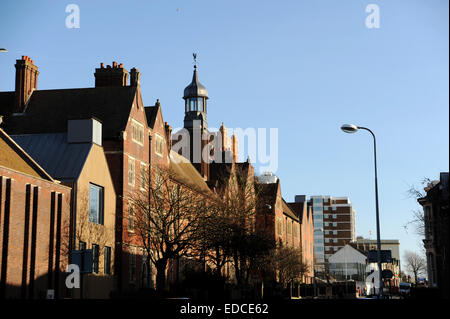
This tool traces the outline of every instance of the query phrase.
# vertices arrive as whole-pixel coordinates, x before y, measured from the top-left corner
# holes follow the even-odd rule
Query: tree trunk
[[[169,259],[159,259],[156,263],[156,268],[157,272],[156,277],[156,289],[158,292],[162,292],[165,290],[166,286],[166,271],[168,260]]]

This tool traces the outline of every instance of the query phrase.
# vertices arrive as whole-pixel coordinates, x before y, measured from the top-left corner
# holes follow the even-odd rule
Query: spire
[[[207,99],[208,99],[208,93],[206,89],[200,82],[198,78],[197,65],[197,53],[193,53],[194,63],[194,68],[192,80],[190,84],[185,88],[183,98],[185,99],[190,98],[203,97]]]

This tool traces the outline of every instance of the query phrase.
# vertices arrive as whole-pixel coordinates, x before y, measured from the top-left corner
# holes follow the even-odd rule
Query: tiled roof
[[[178,181],[183,183],[197,190],[208,193],[211,192],[208,186],[202,177],[192,164],[185,158],[174,151],[170,151],[170,169],[172,173]]]
[[[24,112],[18,115],[11,114],[5,115],[3,127],[8,134],[60,133],[67,132],[67,119],[74,119],[97,118],[103,125],[103,138],[114,138],[119,136],[120,132],[125,129],[129,116],[136,90],[136,87],[130,86],[123,87],[105,87],[74,89],[46,90],[37,90],[33,92]],[[11,92],[0,92],[0,114],[5,113],[12,107],[2,103],[6,103]]]

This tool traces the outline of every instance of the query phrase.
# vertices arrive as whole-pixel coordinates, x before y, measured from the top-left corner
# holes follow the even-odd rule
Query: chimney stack
[[[140,86],[140,73],[137,68],[133,67],[130,71],[130,86]]]
[[[235,134],[233,134],[232,137],[232,146],[233,160],[236,164],[238,161],[238,142],[237,138]]]
[[[33,62],[30,57],[26,56],[22,56],[21,60],[16,60],[15,68],[16,68],[15,98],[14,107],[14,113],[22,113],[32,93],[37,87],[38,68]]]
[[[95,87],[116,87],[127,86],[128,78],[128,71],[123,68],[123,64],[121,63],[118,65],[116,61],[113,61],[112,66],[108,65],[105,69],[104,63],[100,63],[100,68],[96,68],[96,70],[94,74],[95,78]]]
[[[169,122],[165,122],[165,128],[167,144],[169,152],[172,148],[172,126],[167,123]]]

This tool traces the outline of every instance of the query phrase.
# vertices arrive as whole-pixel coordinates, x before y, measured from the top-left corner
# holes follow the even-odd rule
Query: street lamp
[[[382,270],[381,267],[381,248],[380,235],[379,214],[378,193],[377,176],[377,172],[376,149],[376,139],[374,133],[370,129],[363,127],[358,126],[351,124],[345,124],[341,126],[341,130],[347,133],[356,133],[359,129],[366,130],[372,134],[374,142],[374,155],[375,177],[375,188],[376,210],[376,217],[377,239],[377,258],[379,273],[379,292],[378,294],[380,299],[382,298],[383,294]]]

